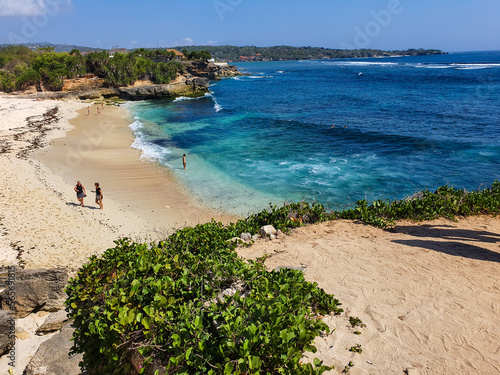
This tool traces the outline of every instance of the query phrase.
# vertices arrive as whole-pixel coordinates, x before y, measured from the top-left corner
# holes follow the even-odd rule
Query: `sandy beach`
[[[400,222],[392,232],[349,221],[335,221],[299,228],[283,240],[260,242],[249,248],[241,248],[238,253],[245,258],[255,258],[268,254],[266,264],[270,270],[280,266],[306,267],[305,276],[308,281],[315,282],[342,302],[345,313],[340,317],[327,317],[326,321],[333,332],[325,337],[316,339],[318,352],[314,355],[328,364],[334,364],[336,368],[328,373],[340,374],[350,360],[355,364],[348,374],[500,374],[500,217],[468,217],[457,222],[442,219],[422,223]],[[353,329],[346,320],[348,316],[359,317],[366,327]],[[362,354],[356,354],[346,349],[361,344]],[[352,333],[357,329],[362,335]]]
[[[0,188],[2,213],[1,264],[11,264],[16,258],[27,268],[62,267],[75,271],[91,255],[101,253],[111,246],[117,238],[128,237],[141,242],[153,240],[166,236],[175,229],[208,221],[213,217],[217,220],[228,221],[234,218],[204,208],[192,201],[168,171],[161,168],[154,163],[140,158],[140,151],[130,148],[133,138],[127,111],[117,107],[97,105],[90,103],[51,101],[37,101],[6,97],[0,99],[1,135],[3,142],[8,146],[0,157],[3,174]],[[32,115],[42,119],[45,112],[58,107],[58,119],[48,126],[44,134],[46,147],[32,147],[33,139],[40,134],[40,130],[28,127],[26,119]],[[85,207],[80,207],[73,187],[79,179],[85,187],[87,196],[84,200]],[[102,188],[104,209],[100,210],[95,201],[94,182],[99,182]],[[92,109],[88,115],[87,106]]]
[[[342,302],[345,313],[343,317],[327,317],[326,321],[335,332],[316,340],[318,351],[315,356],[336,368],[330,374],[340,374],[349,361],[355,363],[349,374],[447,374],[500,374],[500,218],[482,216],[453,221],[443,220],[421,223],[398,223],[394,231],[385,231],[350,221],[336,221],[295,229],[292,234],[274,241],[258,241],[251,247],[238,250],[241,257],[252,258],[269,254],[266,263],[270,269],[280,266],[303,266],[307,280],[315,282]],[[0,265],[18,264],[28,268],[65,267],[74,273],[92,254],[102,254],[117,238],[127,237],[140,241],[156,240],[186,225],[195,225],[214,218],[226,222],[237,219],[203,207],[191,199],[168,171],[141,157],[140,152],[130,147],[133,137],[127,110],[105,105],[98,116],[96,103],[27,100],[4,96],[0,100],[0,230]],[[346,316],[359,317],[366,326],[358,336],[345,324]],[[79,179],[87,190],[84,207],[80,207],[73,189]],[[94,201],[94,182],[99,182],[103,190],[103,211]],[[346,348],[361,344],[362,354],[349,352]]]

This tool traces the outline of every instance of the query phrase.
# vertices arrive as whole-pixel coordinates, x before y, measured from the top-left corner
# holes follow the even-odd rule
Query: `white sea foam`
[[[135,118],[136,122],[135,120],[131,125],[130,123],[129,127],[133,130],[134,133],[144,126],[142,122],[141,123],[136,115]]]
[[[211,98],[214,103],[214,108],[216,112],[218,112],[222,110],[223,108],[218,102],[216,98],[212,93],[209,93],[204,95],[211,97]]]
[[[181,96],[175,99],[173,102],[177,102],[189,100],[198,100],[212,95],[209,93],[205,93],[204,96],[196,97],[187,97]]]
[[[399,63],[389,62],[380,62],[360,61],[345,61],[347,62],[341,61],[336,61],[334,62],[322,62],[322,64],[327,65],[334,65],[355,66],[391,66],[400,65]]]
[[[142,158],[149,160],[162,160],[164,156],[171,153],[170,149],[145,141],[141,141],[140,138],[136,138],[131,147],[142,151],[141,159]]]
[[[457,69],[464,70],[487,69],[490,68],[500,68],[500,64],[496,63],[487,63],[469,64],[465,64],[453,63],[455,64],[450,64]]]
[[[269,78],[273,78],[273,76],[250,76],[247,78],[254,79],[258,79]]]
[[[134,142],[132,143],[131,147],[140,150],[142,153],[140,157],[149,160],[161,160],[163,156],[168,155],[171,151],[164,147],[159,146],[152,143],[145,138],[144,134],[140,131],[145,125],[141,122],[137,120],[128,126],[133,130],[135,138]]]
[[[436,69],[445,69],[452,68],[452,66],[450,65],[417,65],[414,67],[419,68]]]

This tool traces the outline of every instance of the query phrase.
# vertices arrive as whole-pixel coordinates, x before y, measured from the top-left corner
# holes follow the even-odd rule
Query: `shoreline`
[[[0,265],[18,264],[27,268],[67,268],[72,275],[92,255],[98,255],[114,245],[115,240],[125,237],[138,242],[147,242],[164,238],[174,230],[203,223],[212,219],[224,222],[234,221],[238,218],[203,207],[188,196],[170,171],[153,162],[140,158],[141,152],[130,147],[134,139],[128,112],[120,107],[105,106],[97,116],[97,104],[75,101],[41,101],[1,96],[0,108],[3,118],[0,129],[3,150],[0,156],[0,166],[4,174],[0,184],[2,217],[0,223],[3,234],[0,241]],[[40,137],[40,130],[27,126],[27,118],[38,119],[54,106],[58,108],[58,121],[44,130],[45,137],[39,149],[26,151],[24,158],[18,155],[21,149],[31,147],[35,141],[24,139]],[[73,189],[77,180],[81,180],[86,189],[85,207],[80,207]],[[103,192],[103,211],[95,204],[94,182],[99,182]],[[91,108],[90,117],[86,113],[89,104]]]
[[[236,220],[236,217],[210,209],[190,198],[185,190],[176,180],[173,172],[153,161],[142,158],[142,151],[130,147],[135,139],[130,125],[134,122],[126,108],[105,105],[98,115],[94,104],[88,117],[86,107],[78,111],[78,116],[69,121],[75,127],[62,138],[55,139],[50,146],[37,152],[34,157],[45,164],[55,173],[61,175],[66,183],[73,185],[80,179],[87,190],[86,204],[95,205],[94,195],[89,192],[94,189],[94,182],[99,182],[104,194],[103,204],[110,200],[124,210],[130,210],[143,219],[151,230],[165,229],[169,231],[206,222],[213,218],[218,221]],[[139,232],[148,237],[151,233],[143,230]]]

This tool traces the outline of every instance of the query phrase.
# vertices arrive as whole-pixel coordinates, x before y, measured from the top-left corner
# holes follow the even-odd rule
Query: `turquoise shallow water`
[[[191,193],[214,208],[241,215],[259,211],[270,203],[304,199],[323,203],[330,208],[344,207],[360,199],[399,199],[425,188],[432,189],[445,184],[459,188],[474,189],[489,186],[496,179],[500,180],[500,52],[475,52],[432,56],[345,60],[270,62],[237,64],[239,69],[248,75],[216,82],[211,85],[212,93],[197,99],[180,98],[173,101],[157,101],[133,103],[128,107],[137,119],[133,126],[137,141],[132,145],[142,150],[144,157],[157,160],[172,170]],[[183,171],[181,157],[187,153],[187,169]]]

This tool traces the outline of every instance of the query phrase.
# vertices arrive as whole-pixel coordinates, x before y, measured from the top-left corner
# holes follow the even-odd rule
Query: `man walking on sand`
[[[182,160],[183,162],[184,169],[186,169],[186,154],[183,154]]]

